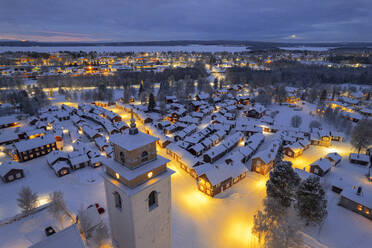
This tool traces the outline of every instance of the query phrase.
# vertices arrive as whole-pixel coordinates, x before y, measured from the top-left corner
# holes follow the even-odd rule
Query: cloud
[[[295,40],[308,41],[372,41],[372,10],[372,1],[366,0],[356,0],[352,1],[340,0],[230,0],[187,0],[138,0],[134,1],[126,0],[66,0],[62,1],[44,0],[31,1],[27,0],[2,0],[0,11],[0,37],[9,36],[46,41],[50,40],[87,41],[103,40],[122,41],[198,39],[285,41]]]

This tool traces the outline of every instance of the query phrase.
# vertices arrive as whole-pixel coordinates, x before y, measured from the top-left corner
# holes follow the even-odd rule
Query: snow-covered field
[[[221,247],[225,248],[256,247],[257,238],[251,235],[251,231],[253,216],[257,210],[261,209],[266,189],[265,184],[267,177],[248,171],[247,178],[213,198],[207,196],[197,190],[195,179],[179,168],[174,162],[170,162],[169,167],[177,172],[172,177],[172,239],[173,247],[181,248],[198,247]],[[22,186],[29,186],[42,197],[45,197],[54,190],[62,190],[65,195],[66,204],[70,210],[76,213],[78,208],[82,205],[87,206],[96,202],[105,207],[105,196],[102,176],[103,168],[93,169],[89,167],[74,172],[59,179],[47,165],[46,159],[42,157],[23,163],[26,178],[8,184],[0,183],[0,220],[17,214],[20,210],[17,206],[17,194]],[[371,187],[372,185],[364,179],[365,168],[350,164],[345,156],[340,165],[332,170],[326,179],[326,190],[328,198],[328,216],[319,233],[319,228],[306,228],[304,231],[326,247],[345,248],[358,248],[371,247],[372,239],[372,221],[337,205],[339,196],[330,190],[329,185],[332,180],[343,177],[346,182],[358,182],[365,187]],[[333,142],[333,146],[329,148],[313,146],[294,162],[294,167],[301,168],[330,152],[337,151],[344,156],[350,152],[350,144]],[[305,104],[302,111],[295,111],[287,106],[274,106],[269,109],[280,111],[275,119],[283,125],[289,126],[292,115],[300,115],[303,119],[302,127],[307,127],[310,121],[317,118],[308,114],[315,109],[315,105]],[[14,241],[17,237],[10,238],[9,232],[0,226],[0,233],[1,247],[18,247]],[[259,150],[267,148],[271,141],[272,134],[265,134],[265,142]],[[0,162],[9,159],[5,154],[0,154]],[[66,150],[70,147],[70,141],[68,137],[65,138]],[[21,235],[26,235],[26,229],[20,229]],[[130,115],[126,114],[123,120],[128,121]],[[95,145],[91,142],[92,149],[96,149]],[[107,215],[104,213],[104,219],[108,221]],[[160,155],[164,155],[164,151],[159,151]],[[249,169],[250,160],[246,165]],[[67,126],[72,124],[66,121]]]
[[[166,52],[170,51],[197,52],[233,52],[250,51],[244,46],[231,46],[209,45],[190,45],[188,46],[94,46],[54,47],[40,47],[36,46],[32,47],[20,47],[0,46],[0,53],[9,51],[14,52],[18,51],[33,52],[51,52],[68,51],[77,52],[81,51],[88,52],[95,51],[100,53],[107,52]]]

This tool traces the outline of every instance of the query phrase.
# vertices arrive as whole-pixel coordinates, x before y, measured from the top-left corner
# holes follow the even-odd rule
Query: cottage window
[[[318,168],[314,168],[314,174],[319,174],[319,169]]]
[[[364,213],[365,211],[365,214],[369,215],[370,213],[369,209],[365,208]]]
[[[28,156],[24,156],[24,160],[28,160]]]
[[[122,202],[120,194],[118,192],[114,192],[113,195],[114,195],[115,207],[119,209],[120,211],[122,208]]]
[[[17,173],[16,176],[17,180],[19,178],[21,178],[21,173]]]
[[[8,177],[8,181],[13,181],[14,180],[14,176],[13,175],[9,175]]]
[[[157,207],[158,205],[158,193],[156,191],[152,191],[149,195],[148,200],[149,209],[150,211]]]
[[[141,154],[141,161],[144,162],[148,160],[148,153],[149,152],[145,151]]]
[[[120,152],[120,159],[122,163],[125,163],[125,156],[124,152]]]
[[[362,207],[363,209],[362,205],[358,205],[357,208],[359,211],[362,211]]]

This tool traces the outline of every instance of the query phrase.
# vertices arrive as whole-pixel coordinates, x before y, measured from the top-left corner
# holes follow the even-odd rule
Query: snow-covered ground
[[[213,198],[206,196],[197,189],[195,180],[177,166],[174,162],[170,162],[169,167],[177,172],[172,175],[172,232],[173,247],[181,248],[198,247],[257,247],[256,237],[252,236],[251,231],[253,216],[257,210],[261,209],[266,189],[265,185],[267,178],[256,173],[248,172],[246,178],[229,189]],[[104,169],[83,168],[59,179],[48,166],[45,157],[41,157],[22,164],[25,171],[25,178],[8,184],[0,183],[0,220],[15,215],[21,211],[17,206],[17,194],[23,186],[29,186],[43,198],[55,190],[62,190],[65,195],[66,204],[70,210],[76,213],[78,208],[82,205],[87,206],[96,202],[105,207],[105,196],[102,175]],[[365,168],[350,164],[345,157],[340,165],[332,170],[326,178],[326,190],[328,198],[328,216],[320,232],[318,228],[308,227],[304,231],[326,247],[357,248],[369,247],[372,242],[372,221],[337,205],[339,196],[331,191],[329,187],[331,181],[340,177],[351,184],[357,182],[364,187],[371,187],[370,183],[364,178]],[[336,151],[345,156],[351,151],[350,144],[334,142],[331,148],[313,146],[294,162],[294,167],[303,168],[303,165],[307,165],[330,152]],[[314,105],[306,103],[301,111],[295,111],[287,106],[274,106],[269,109],[281,111],[275,118],[283,125],[289,126],[291,117],[296,114],[303,118],[302,127],[307,127],[310,121],[317,118],[308,114],[315,109]],[[0,240],[9,240],[9,232],[0,227]],[[260,150],[267,148],[273,135],[265,134],[265,141]],[[130,117],[129,113],[118,113],[128,122]],[[2,153],[0,157],[0,162],[10,158]],[[66,148],[70,148],[70,141],[67,136],[65,140]],[[91,149],[96,149],[94,144],[90,143]],[[107,214],[104,214],[104,220],[108,221]],[[66,126],[73,125],[66,120]],[[160,155],[164,155],[164,151],[159,151]],[[6,247],[18,247],[10,244]],[[249,169],[250,160],[246,165]]]

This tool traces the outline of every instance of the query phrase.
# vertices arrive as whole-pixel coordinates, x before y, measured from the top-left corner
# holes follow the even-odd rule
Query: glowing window
[[[359,211],[362,211],[362,205],[358,205],[357,208]]]
[[[151,178],[153,176],[153,172],[149,172],[147,175],[148,178]]]
[[[115,173],[115,176],[118,180],[120,177],[121,176],[117,173]]]

